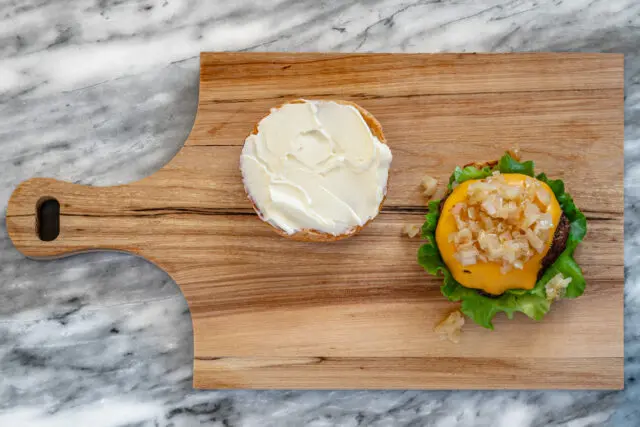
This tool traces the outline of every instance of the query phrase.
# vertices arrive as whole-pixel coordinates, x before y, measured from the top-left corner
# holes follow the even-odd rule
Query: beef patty
[[[542,260],[542,266],[538,274],[538,280],[542,275],[542,274],[560,255],[564,251],[569,236],[570,226],[570,222],[564,213],[562,213],[559,223],[555,231],[552,243],[550,249]]]

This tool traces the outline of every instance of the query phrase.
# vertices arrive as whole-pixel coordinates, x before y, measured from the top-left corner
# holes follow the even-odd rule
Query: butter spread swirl
[[[274,109],[258,123],[258,132],[247,137],[242,151],[240,163],[245,189],[257,208],[263,220],[268,222],[289,234],[308,229],[335,235],[345,234],[357,226],[361,226],[378,214],[381,203],[386,193],[388,174],[392,156],[388,146],[384,144],[373,134],[358,109],[352,106],[329,101],[305,101],[300,103],[290,103]]]

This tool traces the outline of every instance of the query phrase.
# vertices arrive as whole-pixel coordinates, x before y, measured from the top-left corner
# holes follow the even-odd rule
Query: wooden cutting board
[[[199,106],[193,129],[182,150],[162,169],[141,181],[117,187],[88,187],[38,177],[22,183],[13,193],[7,211],[8,232],[17,249],[31,258],[47,258],[100,249],[120,250],[140,255],[168,272],[182,290],[191,310],[194,334],[194,386],[198,388],[324,388],[529,389],[534,388],[593,389],[623,387],[623,55],[611,54],[429,54],[205,53],[201,57]],[[551,313],[539,324],[519,314],[512,322],[499,315],[493,332],[467,323],[460,345],[440,340],[432,328],[455,306],[440,295],[440,280],[427,275],[415,261],[420,241],[401,236],[402,224],[421,224],[426,207],[418,185],[425,173],[445,181],[455,166],[472,161],[494,159],[516,143],[541,172],[562,179],[589,220],[589,233],[576,254],[589,284],[583,297],[555,304]],[[381,122],[394,156],[387,202],[381,215],[356,238],[322,244],[294,242],[281,238],[257,218],[245,196],[238,167],[240,150],[246,136],[271,107],[299,97],[314,99],[340,99],[358,102]],[[36,205],[49,197],[60,203],[60,234],[54,241],[41,241],[36,232]]]

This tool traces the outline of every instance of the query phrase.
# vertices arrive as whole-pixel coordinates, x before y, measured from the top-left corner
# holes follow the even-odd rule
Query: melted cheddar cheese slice
[[[471,265],[462,266],[454,255],[456,249],[453,242],[448,241],[450,234],[458,231],[455,219],[450,210],[457,204],[467,200],[467,187],[477,180],[469,180],[457,186],[445,201],[436,230],[436,241],[443,260],[456,280],[465,287],[479,289],[491,294],[498,295],[510,289],[532,289],[536,283],[542,260],[550,248],[562,211],[551,189],[544,183],[539,181],[542,189],[550,195],[547,210],[552,216],[553,226],[546,242],[543,252],[534,254],[524,265],[522,269],[513,269],[505,274],[501,273],[501,265],[493,262],[481,262]],[[531,178],[521,174],[503,174],[508,184],[515,184]]]

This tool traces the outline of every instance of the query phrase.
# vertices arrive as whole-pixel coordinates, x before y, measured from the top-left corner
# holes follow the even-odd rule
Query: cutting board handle
[[[80,252],[101,249],[136,252],[140,240],[139,233],[134,233],[134,227],[140,227],[132,203],[140,199],[141,187],[133,185],[106,187],[95,187],[75,184],[47,178],[34,178],[23,182],[14,191],[8,203],[6,219],[8,233],[16,248],[25,255],[34,258],[55,258]]]

